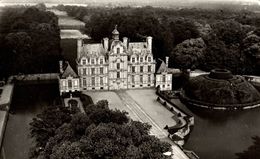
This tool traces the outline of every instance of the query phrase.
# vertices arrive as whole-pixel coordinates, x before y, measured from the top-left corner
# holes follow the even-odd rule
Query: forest
[[[40,73],[57,72],[58,69],[57,62],[60,58],[60,36],[58,24],[58,18],[51,12],[46,11],[44,5],[40,5],[36,7],[29,7],[21,6],[13,8],[1,8],[0,31],[0,79],[5,77],[5,79],[11,75],[21,74],[36,73]]]
[[[189,69],[200,69],[206,71],[216,68],[224,68],[228,69],[235,74],[245,74],[260,75],[260,64],[259,60],[260,54],[260,14],[245,10],[235,11],[224,9],[209,10],[201,9],[176,9],[156,8],[148,6],[142,8],[120,7],[115,8],[95,7],[65,6],[60,5],[56,8],[67,11],[69,15],[86,23],[84,32],[92,37],[92,41],[100,42],[103,37],[111,37],[111,32],[117,23],[120,33],[120,37],[129,37],[130,41],[143,41],[148,35],[153,37],[153,53],[156,59],[161,58],[170,57],[170,66],[184,70]],[[39,5],[35,7],[5,8],[1,9],[0,32],[0,76],[1,78],[16,74],[57,72],[57,63],[61,56],[60,42],[58,22],[58,18],[51,12],[46,11],[45,5]]]
[[[126,36],[130,38],[130,41],[142,41],[148,35],[153,37],[153,53],[156,59],[161,58],[162,60],[166,56],[170,56],[170,66],[182,69],[200,69],[206,71],[216,68],[225,68],[230,70],[235,74],[249,74],[260,75],[259,71],[260,39],[259,33],[260,21],[260,14],[244,10],[236,11],[221,9],[214,10],[194,9],[169,9],[148,7],[140,8],[123,7],[115,8],[87,7],[65,6],[61,5],[56,8],[67,11],[69,15],[85,22],[85,33],[91,36],[94,41],[99,42],[104,37],[110,37],[116,23],[121,37]]]

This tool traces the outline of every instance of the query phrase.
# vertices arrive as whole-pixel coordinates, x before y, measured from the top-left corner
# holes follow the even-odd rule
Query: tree
[[[253,33],[246,35],[248,36],[244,39],[243,40],[243,51],[248,55],[252,57],[256,57],[256,56],[260,55],[260,37],[253,32]]]
[[[4,8],[1,14],[0,27],[0,43],[1,41],[0,50],[0,79],[4,76],[8,77],[8,76],[20,73],[34,73],[57,72],[58,70],[57,63],[60,58],[60,39],[58,23],[58,18],[51,12],[40,10],[34,7],[21,7],[17,8]]]
[[[94,105],[88,105],[86,109],[90,108],[93,111],[86,114],[71,114],[69,119],[65,121],[59,126],[51,137],[46,138],[46,142],[41,151],[34,151],[30,157],[32,159],[46,158],[55,159],[102,159],[100,158],[109,159],[116,158],[137,159],[141,158],[146,159],[155,159],[160,158],[165,159],[169,159],[169,157],[163,155],[163,152],[169,151],[171,148],[169,143],[161,142],[158,138],[149,135],[149,133],[151,126],[140,122],[129,120],[124,112],[109,110],[107,106],[108,105],[108,101],[101,101]],[[40,116],[42,120],[50,118],[51,120],[43,120],[52,123],[52,115],[48,111],[44,111]],[[32,131],[34,137],[45,135],[38,131]],[[63,114],[63,112],[56,112],[56,114]],[[33,130],[34,130],[35,124],[32,124]],[[36,140],[37,143],[42,141]],[[100,110],[101,112],[96,115]]]
[[[13,74],[18,74],[19,72],[23,72],[29,67],[31,63],[32,51],[32,40],[30,36],[25,32],[17,32],[15,33],[10,33],[6,35],[5,39],[6,45],[8,49],[10,52],[9,56],[14,64],[16,65],[13,65],[9,66],[10,70]]]
[[[256,136],[252,137],[252,138],[254,142],[252,143],[254,144],[249,147],[248,148],[248,149],[242,152],[235,154],[237,155],[237,159],[258,159],[260,155],[260,138],[259,136]]]
[[[186,69],[193,69],[197,67],[200,63],[204,56],[204,53],[206,46],[202,38],[198,38],[196,39],[189,39],[184,41],[176,46],[171,55],[173,62],[171,63],[175,63],[179,68]]]
[[[185,40],[193,38],[198,38],[199,36],[199,31],[198,31],[196,26],[195,25],[191,20],[183,18],[180,18],[175,20],[171,22],[170,22],[169,26],[174,37],[174,46],[184,41]]]
[[[247,32],[244,32],[243,27],[243,25],[238,22],[237,22],[233,20],[227,20],[225,21],[218,21],[214,23],[211,25],[214,33],[219,39],[219,40],[223,41],[226,45],[239,44],[240,44],[245,37]]]
[[[36,140],[37,144],[37,147],[44,147],[50,137],[54,136],[56,129],[57,129],[65,123],[67,123],[71,121],[71,116],[72,112],[67,108],[62,106],[49,106],[40,114],[37,115],[37,118],[33,118],[33,120],[30,124],[30,128],[31,136],[32,137]]]
[[[247,45],[243,40],[246,34],[243,30],[243,26],[236,22],[228,21],[226,25],[224,20],[215,24],[213,29],[208,36],[204,36],[203,38],[207,47],[206,48],[204,59],[201,64],[200,69],[207,71],[217,68],[222,68],[230,70],[233,74],[255,74],[257,71],[254,60],[243,50],[243,45]],[[236,25],[233,27],[231,26]]]

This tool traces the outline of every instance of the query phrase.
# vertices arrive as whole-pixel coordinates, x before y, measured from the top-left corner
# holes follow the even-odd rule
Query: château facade
[[[102,43],[88,44],[84,43],[83,39],[77,39],[77,57],[76,61],[77,65],[77,74],[73,69],[69,69],[70,73],[66,72],[66,67],[59,77],[60,88],[60,92],[70,92],[81,90],[117,90],[121,89],[144,88],[155,87],[155,67],[156,63],[153,57],[152,50],[152,37],[148,36],[145,42],[129,42],[129,38],[123,37],[123,42],[119,38],[119,33],[116,26],[112,33],[112,39],[107,38],[103,38]],[[64,76],[64,72],[67,74]],[[63,68],[62,64],[60,67]],[[70,67],[68,63],[68,67]]]

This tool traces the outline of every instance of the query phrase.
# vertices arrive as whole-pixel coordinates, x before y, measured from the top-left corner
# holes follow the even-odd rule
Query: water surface
[[[237,159],[235,153],[241,152],[247,149],[253,142],[251,138],[253,136],[260,135],[260,108],[254,109],[234,112],[220,111],[207,111],[192,109],[190,109],[195,118],[195,125],[193,130],[185,146],[186,149],[192,150],[202,159]]]

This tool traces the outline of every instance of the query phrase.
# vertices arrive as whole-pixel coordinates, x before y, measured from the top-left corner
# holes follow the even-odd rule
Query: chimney
[[[82,51],[83,44],[83,40],[80,38],[78,39],[77,40],[77,59],[81,58],[80,57],[80,55]]]
[[[168,68],[169,58],[170,57],[166,56],[166,62],[165,60],[166,64],[167,69]]]
[[[59,64],[60,73],[63,73],[63,61],[61,60],[60,59]]]
[[[153,37],[149,36],[146,38],[147,42],[148,49],[152,52],[152,38]]]
[[[128,38],[127,37],[123,37],[123,44],[126,48],[127,50],[128,44]]]
[[[109,40],[106,36],[106,38],[103,38],[103,44],[105,51],[108,51],[108,46]]]

